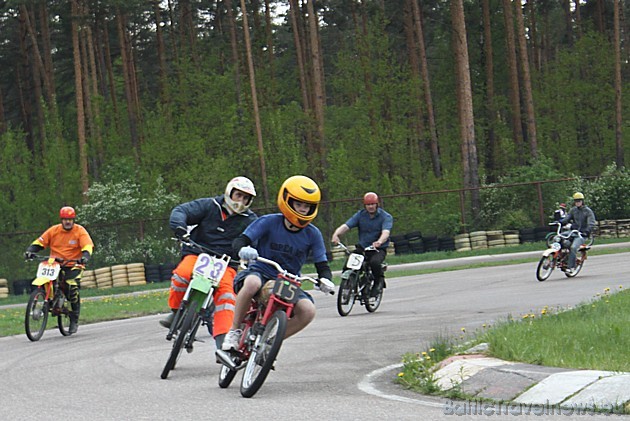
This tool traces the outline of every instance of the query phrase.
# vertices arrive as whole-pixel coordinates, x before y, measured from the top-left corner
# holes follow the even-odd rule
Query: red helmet
[[[373,192],[368,192],[363,196],[363,201],[364,205],[373,204],[379,204],[379,198],[377,194]]]
[[[566,209],[567,207],[568,206],[564,203],[560,203],[559,207],[563,209]]]
[[[73,207],[65,206],[60,209],[59,213],[60,219],[75,219],[76,217],[76,213]]]

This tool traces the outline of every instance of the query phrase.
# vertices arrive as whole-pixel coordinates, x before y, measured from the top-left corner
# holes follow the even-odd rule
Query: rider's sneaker
[[[565,272],[567,275],[571,275],[574,274],[575,270],[574,268],[567,268],[565,271]]]
[[[72,320],[70,322],[69,329],[69,333],[72,334],[76,333],[78,329],[78,321]]]
[[[221,347],[222,351],[238,350],[239,346],[240,338],[242,334],[242,330],[238,329],[235,330],[231,329],[227,334],[225,338]]]
[[[175,316],[175,311],[171,311],[171,313],[165,318],[159,321],[159,324],[164,327],[166,328],[170,328]]]

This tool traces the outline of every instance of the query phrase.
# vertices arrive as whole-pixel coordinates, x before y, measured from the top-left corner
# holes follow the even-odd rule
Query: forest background
[[[78,0],[24,1],[0,1],[0,247],[0,274],[23,272],[22,254],[27,245],[49,225],[57,223],[58,208],[69,204],[78,208],[78,222],[88,227],[97,244],[96,265],[143,261],[153,263],[177,254],[165,221],[172,207],[179,202],[221,194],[227,181],[235,175],[246,175],[257,184],[256,212],[274,212],[276,191],[286,177],[300,173],[314,178],[323,190],[324,202],[316,223],[328,238],[331,231],[359,208],[362,194],[376,190],[395,219],[398,234],[416,229],[445,236],[474,229],[503,229],[536,226],[539,204],[549,213],[576,189],[583,190],[599,219],[628,217],[630,205],[625,203],[630,177],[626,170],[629,102],[630,59],[628,15],[630,3],[617,0],[558,0],[536,1],[486,0],[286,0],[162,1]],[[531,184],[499,189],[490,187],[546,180],[565,180],[543,185],[541,196]]]

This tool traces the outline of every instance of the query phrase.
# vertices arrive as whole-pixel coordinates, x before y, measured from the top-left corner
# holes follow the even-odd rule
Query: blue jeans
[[[570,248],[570,252],[569,256],[568,265],[571,269],[575,268],[576,263],[577,251],[579,250],[580,246],[584,244],[586,240],[585,238],[579,236],[575,236],[573,240]]]

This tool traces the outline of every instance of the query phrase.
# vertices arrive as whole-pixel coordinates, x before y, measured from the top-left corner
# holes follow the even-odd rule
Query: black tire
[[[185,308],[183,316],[183,322],[177,336],[166,364],[161,374],[161,379],[166,379],[170,371],[175,368],[175,366],[183,348],[184,343],[193,325],[193,321],[197,315],[195,310],[197,306],[196,302],[193,301]]]
[[[354,305],[356,298],[356,292],[357,272],[352,271],[346,280],[342,278],[337,296],[337,309],[340,316],[347,316],[351,311]]]
[[[570,274],[566,272],[565,271],[565,276],[572,278],[578,275],[578,274],[581,270],[583,266],[585,258],[585,252],[581,251],[578,251],[579,259],[576,260],[576,265],[574,269]]]
[[[554,257],[551,253],[550,255],[541,257],[541,258],[538,264],[536,274],[538,281],[542,282],[548,279],[555,268],[554,263]]]
[[[30,295],[25,314],[25,332],[30,341],[38,341],[43,336],[47,323],[49,311],[49,305],[45,298],[45,291],[41,288],[36,288]]]
[[[551,232],[546,235],[545,240],[547,247],[551,247],[554,237],[558,234],[555,232]]]
[[[229,387],[229,386],[233,380],[237,372],[236,370],[232,370],[228,367],[226,365],[222,365],[220,370],[219,379],[218,383],[220,388],[225,388]]]
[[[69,330],[70,320],[70,313],[72,312],[71,305],[67,300],[65,300],[61,313],[57,317],[57,322],[58,328],[60,332],[63,336],[70,336],[71,334]]]
[[[368,294],[368,298],[365,302],[365,306],[367,311],[371,313],[375,312],[377,310],[381,303],[384,289],[382,286],[376,298],[373,301],[370,294]]]
[[[257,346],[252,352],[244,370],[240,390],[242,396],[248,398],[254,396],[264,382],[275,361],[283,342],[287,324],[287,317],[284,311],[278,310],[270,318],[262,334]]]

